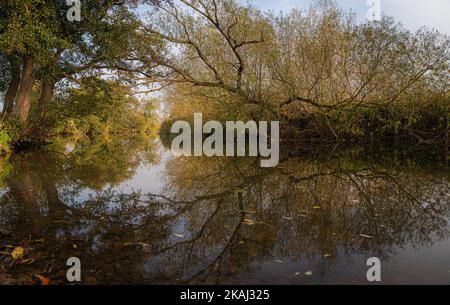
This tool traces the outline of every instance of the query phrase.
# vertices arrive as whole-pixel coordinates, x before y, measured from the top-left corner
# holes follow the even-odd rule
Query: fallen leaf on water
[[[25,249],[21,247],[16,247],[11,254],[12,257],[14,261],[18,260],[23,258],[25,251]]]
[[[175,234],[173,235],[179,238],[184,238],[184,235],[179,234]]]
[[[368,239],[374,239],[375,237],[363,234],[360,234],[361,237]]]
[[[324,257],[327,258],[332,257],[332,255],[330,254],[324,254]]]
[[[297,272],[293,275],[298,276],[300,275],[300,272]]]
[[[76,249],[79,247],[75,244],[73,244],[73,248]]]
[[[41,283],[41,285],[44,285],[45,286],[50,284],[50,279],[43,276],[37,275],[37,279],[38,277]]]
[[[283,260],[275,259],[274,262],[279,263],[283,263],[284,261]]]
[[[284,217],[285,220],[293,220],[293,218],[289,217]]]
[[[239,244],[245,244],[245,242],[244,241],[240,241]]]
[[[306,271],[308,272],[305,272],[306,277],[307,276],[311,276],[313,273],[310,271]]]
[[[301,214],[300,213],[300,217],[307,218],[307,215]]]
[[[313,209],[321,209],[321,206],[320,205],[317,205],[313,206]]]

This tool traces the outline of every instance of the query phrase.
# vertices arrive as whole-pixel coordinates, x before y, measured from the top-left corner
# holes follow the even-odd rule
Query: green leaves
[[[32,54],[38,63],[45,63],[51,54],[53,49],[69,45],[66,40],[60,33],[59,23],[54,20],[58,20],[59,14],[54,4],[54,1],[30,0],[22,1],[8,1],[0,3],[0,7],[4,15],[3,21],[0,27],[0,51],[9,54],[13,54],[17,53],[24,54]]]

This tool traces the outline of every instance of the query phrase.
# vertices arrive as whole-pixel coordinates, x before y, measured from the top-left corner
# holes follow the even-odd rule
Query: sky
[[[423,26],[436,29],[443,33],[450,35],[450,0],[379,0],[382,14],[394,17],[409,29],[414,31]],[[307,9],[314,0],[250,0],[249,2],[265,10],[284,11],[286,12],[295,7]],[[366,4],[377,0],[336,0],[339,6],[347,11],[352,10],[358,17],[361,21],[365,19],[369,10],[372,5]]]

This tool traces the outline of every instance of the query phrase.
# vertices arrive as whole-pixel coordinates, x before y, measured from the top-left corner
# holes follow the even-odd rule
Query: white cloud
[[[442,33],[450,34],[450,0],[380,0],[383,13],[387,15],[395,17],[396,20],[402,22],[408,29],[415,30],[423,26],[437,29]],[[249,0],[263,9],[272,9],[276,11],[287,11],[295,7],[307,8],[311,4],[312,0]],[[366,0],[337,0],[338,5],[345,10],[351,10],[356,13],[360,19],[366,18],[369,7]]]
[[[416,30],[422,26],[424,26],[437,29],[443,33],[450,34],[450,20],[449,16],[450,12],[450,0],[382,0],[382,9],[385,14],[395,17],[399,21],[412,30]]]

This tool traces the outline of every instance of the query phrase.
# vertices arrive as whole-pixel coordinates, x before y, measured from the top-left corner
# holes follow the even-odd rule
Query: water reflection
[[[450,283],[449,231],[450,201],[450,175],[445,161],[420,161],[403,157],[380,160],[381,156],[371,159],[365,151],[349,150],[339,154],[332,150],[321,154],[297,152],[285,157],[276,169],[261,169],[257,159],[200,158],[172,158],[154,141],[145,138],[126,141],[106,141],[72,143],[73,151],[63,142],[44,151],[13,157],[10,162],[12,168],[4,182],[6,187],[0,202],[0,226],[34,240],[43,239],[38,249],[46,249],[33,267],[54,266],[49,276],[64,281],[65,260],[73,255],[79,257],[83,264],[83,276],[95,278],[99,283],[191,283],[226,284],[249,283],[256,284],[365,283],[366,259],[373,256],[381,258],[385,265],[384,282],[389,283]],[[145,173],[151,173],[151,183],[145,178]],[[312,276],[305,276],[305,271],[312,271]]]

